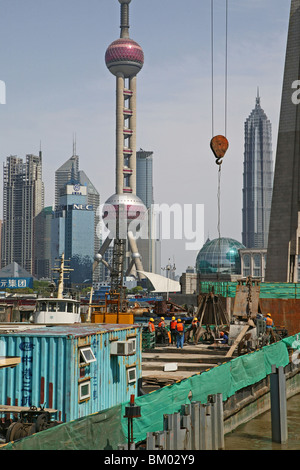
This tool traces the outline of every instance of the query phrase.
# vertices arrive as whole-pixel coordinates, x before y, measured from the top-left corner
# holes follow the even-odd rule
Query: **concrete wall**
[[[235,429],[240,425],[247,422],[263,413],[270,410],[270,375],[256,384],[245,388],[239,391],[225,402],[224,403],[224,431],[226,435]],[[285,368],[287,399],[299,393],[300,393],[300,367],[290,363]]]
[[[198,295],[196,294],[188,294],[174,293],[170,293],[169,295],[169,299],[173,302],[178,305],[185,305],[185,304],[189,306],[192,305],[196,307],[198,306]]]

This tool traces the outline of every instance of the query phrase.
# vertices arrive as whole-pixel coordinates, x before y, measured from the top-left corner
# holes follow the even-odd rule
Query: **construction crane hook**
[[[210,144],[211,149],[216,159],[216,164],[220,166],[223,162],[222,158],[226,155],[225,154],[228,149],[229,145],[228,141],[226,137],[222,135],[217,135],[211,139]]]

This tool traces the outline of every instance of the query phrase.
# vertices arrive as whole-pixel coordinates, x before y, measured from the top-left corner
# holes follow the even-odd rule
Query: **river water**
[[[272,443],[271,416],[271,412],[269,411],[253,419],[247,423],[239,426],[235,431],[225,436],[225,450],[300,450],[300,394],[290,398],[287,402],[288,443],[284,444]]]

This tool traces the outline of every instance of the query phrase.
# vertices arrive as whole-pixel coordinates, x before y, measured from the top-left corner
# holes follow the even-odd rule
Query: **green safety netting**
[[[162,418],[164,414],[171,414],[179,411],[182,404],[189,404],[190,400],[205,403],[207,402],[207,396],[211,394],[222,393],[223,400],[225,400],[239,390],[250,385],[258,382],[271,373],[271,369],[272,363],[278,367],[287,365],[289,361],[289,355],[286,342],[280,341],[255,352],[242,356],[236,358],[228,362],[191,377],[173,385],[165,387],[159,390],[137,398],[135,403],[141,407],[141,412],[142,416],[134,421],[134,434],[136,441],[145,439],[147,432],[154,432],[162,430]],[[126,404],[122,404],[124,409]]]
[[[126,443],[126,438],[123,432],[122,426],[120,426],[122,409],[121,404],[109,409],[66,423],[64,423],[44,431],[25,438],[21,440],[9,443],[0,448],[0,450],[110,450],[117,449],[119,443]]]
[[[238,390],[258,382],[270,374],[272,365],[285,367],[289,362],[289,348],[299,343],[297,334],[251,353],[235,358],[230,361],[169,386],[136,398],[135,404],[141,407],[141,417],[134,419],[134,438],[136,442],[144,440],[148,432],[154,432],[161,431],[163,426],[163,414],[170,414],[180,411],[182,405],[194,401],[207,402],[207,396],[211,394],[222,393],[223,401],[235,394]],[[50,429],[25,438],[21,440],[4,445],[0,450],[118,450],[118,444],[126,444],[128,420],[124,416],[127,402],[117,406],[71,422],[62,424]]]
[[[260,298],[265,299],[300,299],[300,284],[296,283],[273,283],[263,282],[259,284],[260,286]],[[206,293],[210,293],[213,287],[215,295],[220,295],[226,297],[235,297],[236,291],[237,282],[218,282],[200,281],[200,292],[204,294]]]

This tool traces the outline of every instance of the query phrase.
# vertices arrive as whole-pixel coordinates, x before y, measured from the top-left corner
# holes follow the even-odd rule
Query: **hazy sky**
[[[120,7],[118,0],[0,0],[0,79],[6,83],[6,105],[0,105],[0,155],[2,166],[8,155],[38,154],[41,141],[43,153],[43,178],[46,190],[46,205],[52,205],[54,198],[54,173],[72,154],[73,133],[76,133],[77,153],[80,158],[80,169],[84,170],[100,193],[102,203],[115,191],[115,78],[106,68],[104,57],[106,49],[112,41],[119,37]],[[139,43],[144,50],[145,64],[138,76],[137,117],[137,148],[154,151],[154,196],[156,204],[204,204],[205,216],[204,237],[217,238],[217,196],[218,168],[209,146],[211,135],[211,57],[210,0],[132,0],[130,6],[130,37]],[[242,222],[242,186],[244,139],[244,123],[254,106],[258,85],[260,90],[261,104],[273,126],[273,150],[275,159],[278,123],[290,4],[290,0],[229,0],[228,59],[228,127],[227,136],[230,146],[223,162],[221,176],[221,235],[241,240]],[[215,21],[214,26],[214,46],[215,134],[224,134],[225,0],[214,0]],[[197,251],[185,251],[185,241],[163,242],[162,267],[171,259],[180,274],[189,265],[194,265]]]

